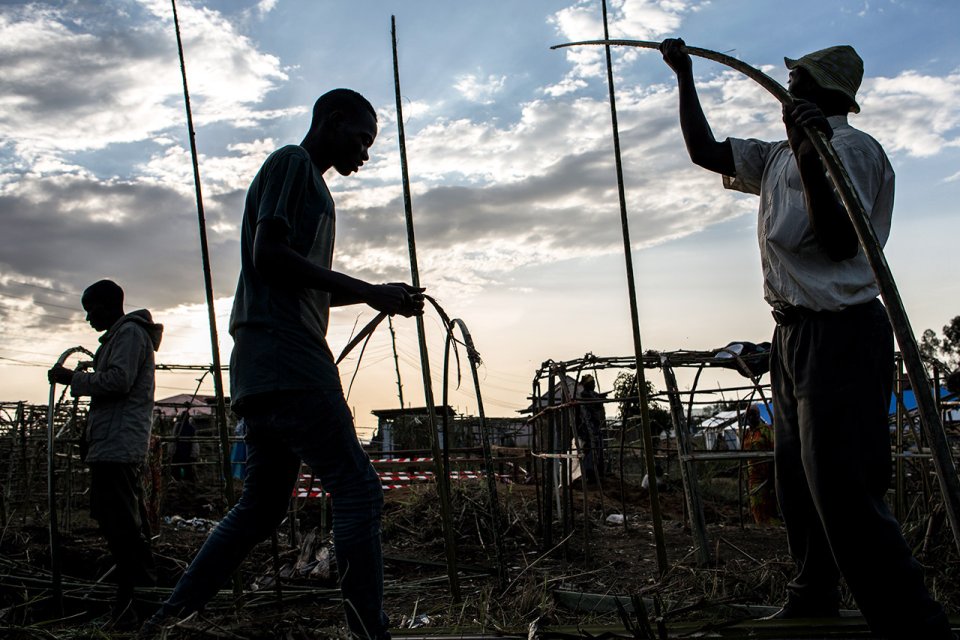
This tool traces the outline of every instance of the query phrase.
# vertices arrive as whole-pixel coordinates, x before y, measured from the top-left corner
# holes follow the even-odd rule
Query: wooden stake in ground
[[[857,233],[861,247],[871,267],[901,352],[908,377],[914,390],[923,429],[930,445],[945,506],[956,546],[960,550],[960,482],[938,410],[920,354],[916,339],[882,248],[871,223],[847,173],[829,141],[821,132],[807,126],[805,131],[823,162]],[[713,51],[687,46],[684,50],[691,55],[709,59],[739,71],[757,82],[786,106],[793,104],[793,96],[780,84],[762,72],[732,57]],[[557,48],[584,45],[603,45],[608,51],[611,44],[659,50],[660,42],[604,39],[569,43],[552,47]]]
[[[208,244],[207,239],[195,133],[188,89],[184,55],[176,7],[176,0],[171,0],[183,86],[197,207],[202,267],[207,307],[212,359],[211,369],[214,384],[216,403],[216,418],[220,443],[220,452],[222,475],[222,485],[228,508],[235,503],[233,485],[225,402],[219,346]]]
[[[625,195],[612,65],[610,48],[607,44],[605,52],[612,125],[622,232],[633,336],[636,376],[641,414],[641,436],[643,444],[645,465],[650,478],[649,491],[651,512],[659,574],[663,576],[669,568],[666,554],[659,494],[655,476],[655,463],[652,441],[645,374],[643,363],[639,321],[639,316]],[[609,39],[606,0],[602,0],[604,39]],[[624,513],[624,527],[628,524]],[[623,481],[623,472],[621,468],[621,484]]]
[[[59,527],[57,515],[55,466],[56,462],[55,449],[54,416],[56,405],[56,398],[55,393],[56,383],[51,382],[49,396],[47,420],[47,460],[48,502],[48,520],[51,563],[51,583],[55,608],[58,612],[63,613]],[[68,357],[77,352],[84,353],[92,358],[93,354],[85,348],[79,346],[68,349],[62,353],[54,366],[62,366]]]
[[[479,379],[477,371],[481,364],[480,358],[473,341],[472,337],[463,320],[457,318],[451,321],[451,336],[453,326],[458,326],[463,337],[474,385],[478,410],[479,426],[486,478],[487,490],[488,508],[497,564],[498,585],[502,593],[506,586],[506,562],[503,545],[503,538],[501,529],[502,521],[496,484],[497,480],[493,464],[489,430],[486,424]]]
[[[442,518],[448,567],[448,578],[452,596],[455,602],[460,602],[460,595],[456,564],[456,554],[451,515],[450,500],[446,482],[442,481],[448,471],[444,466],[437,436],[437,421],[431,379],[429,357],[426,341],[425,328],[422,315],[418,315],[416,319],[424,390],[424,397],[427,410],[432,452],[435,462],[435,474]],[[412,212],[412,203],[407,161],[400,86],[395,15],[391,17],[391,27],[396,107],[405,215],[411,273],[411,283],[415,288],[420,286]]]

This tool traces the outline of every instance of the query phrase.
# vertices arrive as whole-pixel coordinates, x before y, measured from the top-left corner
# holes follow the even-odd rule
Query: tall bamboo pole
[[[200,247],[208,317],[212,360],[211,369],[213,376],[216,401],[216,418],[219,436],[222,477],[224,493],[229,507],[235,503],[231,466],[229,454],[229,437],[226,418],[225,396],[223,386],[218,334],[214,305],[214,298],[209,254],[195,134],[185,66],[185,60],[175,0],[171,0],[182,79],[190,147],[192,160],[198,216]]]
[[[440,479],[448,473],[443,464],[437,436],[437,424],[424,322],[419,314],[416,318],[425,401],[431,438],[432,451],[435,462],[435,473],[438,480],[437,485],[444,531],[449,585],[455,602],[460,602],[455,543],[451,515],[450,499],[446,483]],[[411,282],[414,287],[420,287],[420,283],[412,211],[412,202],[407,160],[400,85],[395,15],[391,17],[391,28],[396,108],[405,216],[411,274]]]
[[[605,50],[608,87],[613,137],[622,232],[627,280],[631,315],[637,383],[641,414],[641,435],[643,443],[645,465],[650,476],[649,490],[651,514],[659,573],[662,577],[669,568],[666,553],[659,494],[654,472],[655,464],[650,423],[645,373],[643,363],[637,298],[626,204],[612,64],[610,45]],[[601,0],[605,41],[609,38],[608,20],[606,0]],[[628,520],[624,513],[624,526]]]

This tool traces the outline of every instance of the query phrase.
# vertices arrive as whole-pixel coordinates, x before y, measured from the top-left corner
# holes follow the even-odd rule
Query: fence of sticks
[[[604,429],[606,464],[612,476],[595,489],[602,496],[605,487],[621,484],[618,497],[625,501],[624,483],[637,487],[643,475],[655,476],[645,465],[635,408],[638,401],[635,385],[622,384],[592,399],[579,396],[584,375],[631,378],[633,357],[599,357],[589,354],[577,360],[544,363],[534,376],[528,438],[510,447],[498,447],[496,429],[478,428],[476,420],[471,421],[476,447],[464,449],[443,448],[430,481],[441,484],[462,475],[464,460],[472,459],[477,478],[488,478],[480,490],[490,499],[483,511],[490,520],[488,532],[501,531],[496,484],[492,479],[509,475],[509,481],[536,485],[538,542],[543,552],[561,544],[582,546],[587,557],[599,511],[587,507],[587,490],[580,491],[584,503],[575,501],[575,488],[585,489],[582,469],[584,452],[577,447],[577,425],[584,407],[598,403],[616,408]],[[720,357],[721,351],[646,352],[643,365],[662,374],[663,389],[649,394],[657,415],[654,457],[672,477],[681,477],[689,533],[700,566],[712,562],[704,513],[703,485],[733,470],[743,512],[743,467],[748,461],[772,457],[770,451],[712,450],[697,433],[703,407],[723,404],[734,412],[733,428],[743,430],[742,414],[749,405],[769,402],[768,387],[750,367],[764,355]],[[78,453],[79,436],[88,406],[61,396],[50,421],[47,406],[0,402],[0,525],[4,536],[14,535],[19,527],[48,527],[55,522],[58,535],[89,523],[86,516],[87,473]],[[190,403],[156,412],[147,483],[148,510],[155,522],[177,516],[169,507],[193,500],[193,515],[199,510],[212,520],[220,517],[228,503],[222,471],[231,451],[222,449],[212,414],[195,416],[191,434],[178,433],[177,420]],[[925,528],[927,541],[944,525],[944,511],[928,449],[903,375],[899,375],[891,424],[896,475],[890,498],[898,518],[908,526]],[[699,387],[704,370],[732,366],[742,373],[741,384]],[[950,395],[941,395],[940,402],[954,456],[958,442],[957,425],[949,419],[957,403]],[[494,538],[489,560],[501,583],[512,579]],[[302,540],[296,513],[306,501],[291,499],[290,543]],[[455,425],[444,420],[433,435],[440,446],[457,441],[449,432]],[[188,444],[196,451],[192,459],[172,459],[176,447]],[[457,548],[446,550],[451,575],[456,576]],[[681,391],[675,371],[683,369],[692,383]],[[632,526],[627,503],[621,506],[624,527]],[[188,495],[174,495],[186,477],[190,480]],[[52,586],[43,579],[32,584],[43,594]],[[511,474],[503,474],[505,455],[510,455]],[[52,457],[47,446],[52,422],[54,448]],[[58,518],[50,518],[49,505],[53,505]],[[934,371],[933,388],[939,388],[938,374]],[[53,474],[46,466],[53,460]],[[231,446],[241,440],[232,436]]]

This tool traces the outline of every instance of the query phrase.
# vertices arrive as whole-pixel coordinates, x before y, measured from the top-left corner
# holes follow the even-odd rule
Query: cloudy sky
[[[631,354],[632,348],[605,71],[600,47],[550,51],[551,44],[603,37],[598,0],[485,1],[183,0],[178,4],[199,150],[222,353],[227,361],[232,344],[225,328],[239,267],[238,238],[244,192],[263,159],[276,147],[302,140],[313,99],[332,87],[349,86],[365,94],[378,109],[381,132],[360,175],[327,175],[338,206],[337,269],[375,282],[409,279],[392,74],[390,15],[397,17],[403,102],[421,279],[448,312],[468,324],[484,363],[480,372],[487,415],[509,415],[523,406],[535,371],[544,360]],[[96,346],[97,335],[83,321],[78,292],[98,278],[112,277],[127,290],[128,308],[148,307],[167,328],[158,362],[199,365],[210,361],[194,191],[171,6],[166,0],[0,3],[0,400],[46,401],[45,369],[70,345]],[[898,174],[897,203],[887,255],[916,332],[940,327],[960,312],[957,203],[960,199],[960,3],[929,0],[770,0],[610,0],[611,36],[649,40],[682,35],[689,44],[729,53],[785,82],[782,58],[841,43],[853,44],[865,60],[865,77],[852,123],[881,140]],[[723,191],[718,177],[690,165],[678,132],[675,80],[656,52],[614,49],[618,107],[644,348],[663,350],[716,348],[734,340],[768,340],[773,324],[762,298],[755,230],[756,199]],[[780,139],[779,104],[747,79],[713,63],[697,59],[694,69],[715,135]],[[371,409],[397,407],[397,382],[389,333],[384,325],[367,347],[350,396],[360,427],[372,424]],[[423,403],[415,322],[399,318],[394,324],[406,403]],[[329,338],[335,353],[373,313],[364,307],[335,310]],[[194,374],[162,374],[157,398],[195,389]],[[443,342],[433,313],[426,317],[434,376],[440,378]],[[450,399],[461,411],[476,411],[476,401],[466,386]],[[340,366],[345,386],[353,375],[357,359]],[[601,391],[613,381],[600,375]]]

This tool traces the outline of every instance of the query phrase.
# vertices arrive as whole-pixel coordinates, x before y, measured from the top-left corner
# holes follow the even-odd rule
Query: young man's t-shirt
[[[254,266],[253,254],[256,225],[267,220],[280,220],[287,228],[287,240],[291,248],[314,264],[329,269],[332,265],[335,231],[335,212],[333,200],[320,172],[302,147],[290,144],[274,152],[264,163],[247,192],[241,232],[241,270],[230,322],[230,333],[236,342],[231,357],[230,379],[233,406],[250,395],[276,391],[340,388],[339,375],[326,340],[330,301],[329,292],[266,283]]]

